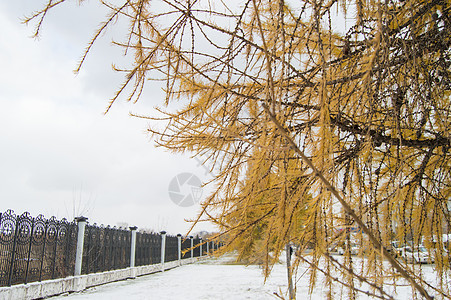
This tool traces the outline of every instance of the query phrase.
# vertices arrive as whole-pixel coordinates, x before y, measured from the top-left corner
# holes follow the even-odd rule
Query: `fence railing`
[[[131,238],[130,231],[124,229],[99,226],[94,224],[92,225],[87,225],[85,229],[84,240],[83,255],[82,274],[86,274],[106,271],[125,268],[130,266],[130,242]]]
[[[3,213],[0,213],[0,286],[7,286],[19,283],[24,283],[64,277],[72,275],[74,268],[75,248],[76,242],[77,226],[75,222],[69,222],[65,219],[57,220],[53,217],[49,219],[45,219],[42,215],[35,217],[31,217],[29,213],[24,213],[17,217],[11,209]]]
[[[41,214],[34,218],[27,212],[17,216],[11,209],[0,214],[0,286],[7,286],[50,279],[63,278],[68,276],[101,272],[132,267],[156,264],[207,255],[220,248],[220,243],[213,241],[204,242],[199,238],[168,235],[164,232],[158,233],[143,233],[137,232],[137,227],[132,227],[128,229],[92,224],[87,224],[87,218],[81,217],[70,222],[65,219],[58,220],[54,217],[47,219]]]
[[[136,248],[135,265],[138,266],[154,264],[161,262],[161,235],[154,233],[142,233],[138,232],[136,238]]]

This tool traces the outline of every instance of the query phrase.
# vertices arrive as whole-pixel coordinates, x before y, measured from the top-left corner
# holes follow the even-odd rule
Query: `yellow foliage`
[[[267,275],[287,242],[298,246],[296,264],[309,263],[311,288],[315,287],[318,272],[329,274],[335,269],[344,276],[338,283],[348,288],[348,297],[354,297],[359,290],[354,278],[370,284],[372,294],[389,299],[383,287],[388,275],[405,277],[420,296],[430,298],[422,275],[413,274],[415,266],[400,264],[389,251],[392,241],[417,243],[430,241],[424,245],[437,257],[435,265],[440,282],[436,288],[438,297],[450,297],[450,288],[445,280],[449,276],[450,260],[442,250],[443,242],[433,243],[434,237],[450,232],[450,86],[451,4],[449,0],[361,1],[313,1],[297,2],[248,0],[229,7],[216,3],[212,11],[209,1],[154,1],[132,0],[111,8],[111,16],[96,34],[86,52],[114,17],[127,17],[132,24],[128,43],[118,44],[134,54],[135,62],[111,104],[130,86],[132,91],[128,99],[138,100],[147,78],[165,80],[167,97],[161,104],[177,101],[183,106],[179,110],[165,112],[167,123],[164,131],[148,130],[160,137],[159,144],[174,151],[189,151],[207,158],[216,167],[215,191],[203,204],[202,216],[216,223],[228,240],[227,249],[239,249],[240,257],[265,263]],[[356,268],[349,251],[351,243],[358,243],[364,259],[361,268]],[[344,264],[338,264],[328,250],[340,244],[347,249]],[[28,21],[44,17],[50,5],[33,15]],[[332,298],[335,283],[329,276],[325,283]],[[157,3],[165,8],[154,12]],[[324,270],[317,264],[325,260]],[[358,234],[349,233],[357,228]]]

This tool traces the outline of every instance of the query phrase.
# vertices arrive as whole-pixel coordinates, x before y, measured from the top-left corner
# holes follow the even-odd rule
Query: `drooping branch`
[[[313,164],[311,160],[303,153],[289,135],[284,127],[280,124],[275,116],[271,112],[264,102],[262,106],[280,132],[291,146],[291,147],[312,170],[313,174],[318,177],[325,186],[334,196],[338,200],[345,211],[355,221],[359,227],[368,237],[375,249],[380,252],[399,273],[419,291],[422,296],[428,299],[433,299],[422,286],[418,284],[410,274],[399,263],[392,255],[379,241],[374,235],[372,231],[367,227],[361,219],[339,193],[337,189],[333,186]]]

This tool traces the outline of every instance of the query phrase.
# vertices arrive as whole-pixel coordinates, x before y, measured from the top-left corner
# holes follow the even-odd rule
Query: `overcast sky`
[[[185,233],[189,226],[183,219],[194,217],[199,210],[199,205],[180,207],[173,203],[169,197],[168,188],[170,181],[179,174],[185,172],[193,173],[202,180],[210,179],[210,175],[196,161],[188,156],[175,155],[155,147],[145,132],[148,125],[147,121],[129,117],[129,111],[152,114],[153,107],[162,103],[163,94],[158,86],[152,86],[146,92],[141,102],[135,105],[120,100],[107,115],[102,115],[109,101],[122,81],[124,75],[115,73],[111,69],[111,62],[120,60],[121,52],[111,46],[111,38],[107,33],[92,51],[81,73],[74,75],[73,71],[83,51],[104,13],[98,6],[97,1],[88,1],[78,10],[75,4],[55,9],[44,23],[40,40],[32,39],[33,27],[21,24],[21,18],[38,8],[46,1],[30,0],[0,1],[0,210],[12,209],[19,214],[27,210],[34,216],[41,213],[48,217],[53,215],[70,219],[77,215],[87,216],[91,222],[113,225],[123,222],[143,228],[167,231],[171,233]],[[212,230],[213,226],[205,224],[197,227],[196,231],[203,229]]]

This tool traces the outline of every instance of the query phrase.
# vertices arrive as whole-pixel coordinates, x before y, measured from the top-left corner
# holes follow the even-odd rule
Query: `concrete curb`
[[[201,259],[209,258],[207,256],[183,259],[179,262],[178,260],[164,263],[122,269],[84,275],[75,276],[26,284],[21,284],[8,287],[0,287],[0,299],[9,300],[25,299],[27,300],[44,298],[69,292],[79,292],[91,287],[122,280],[133,279],[137,277],[171,269],[177,267],[187,264],[193,263]]]

